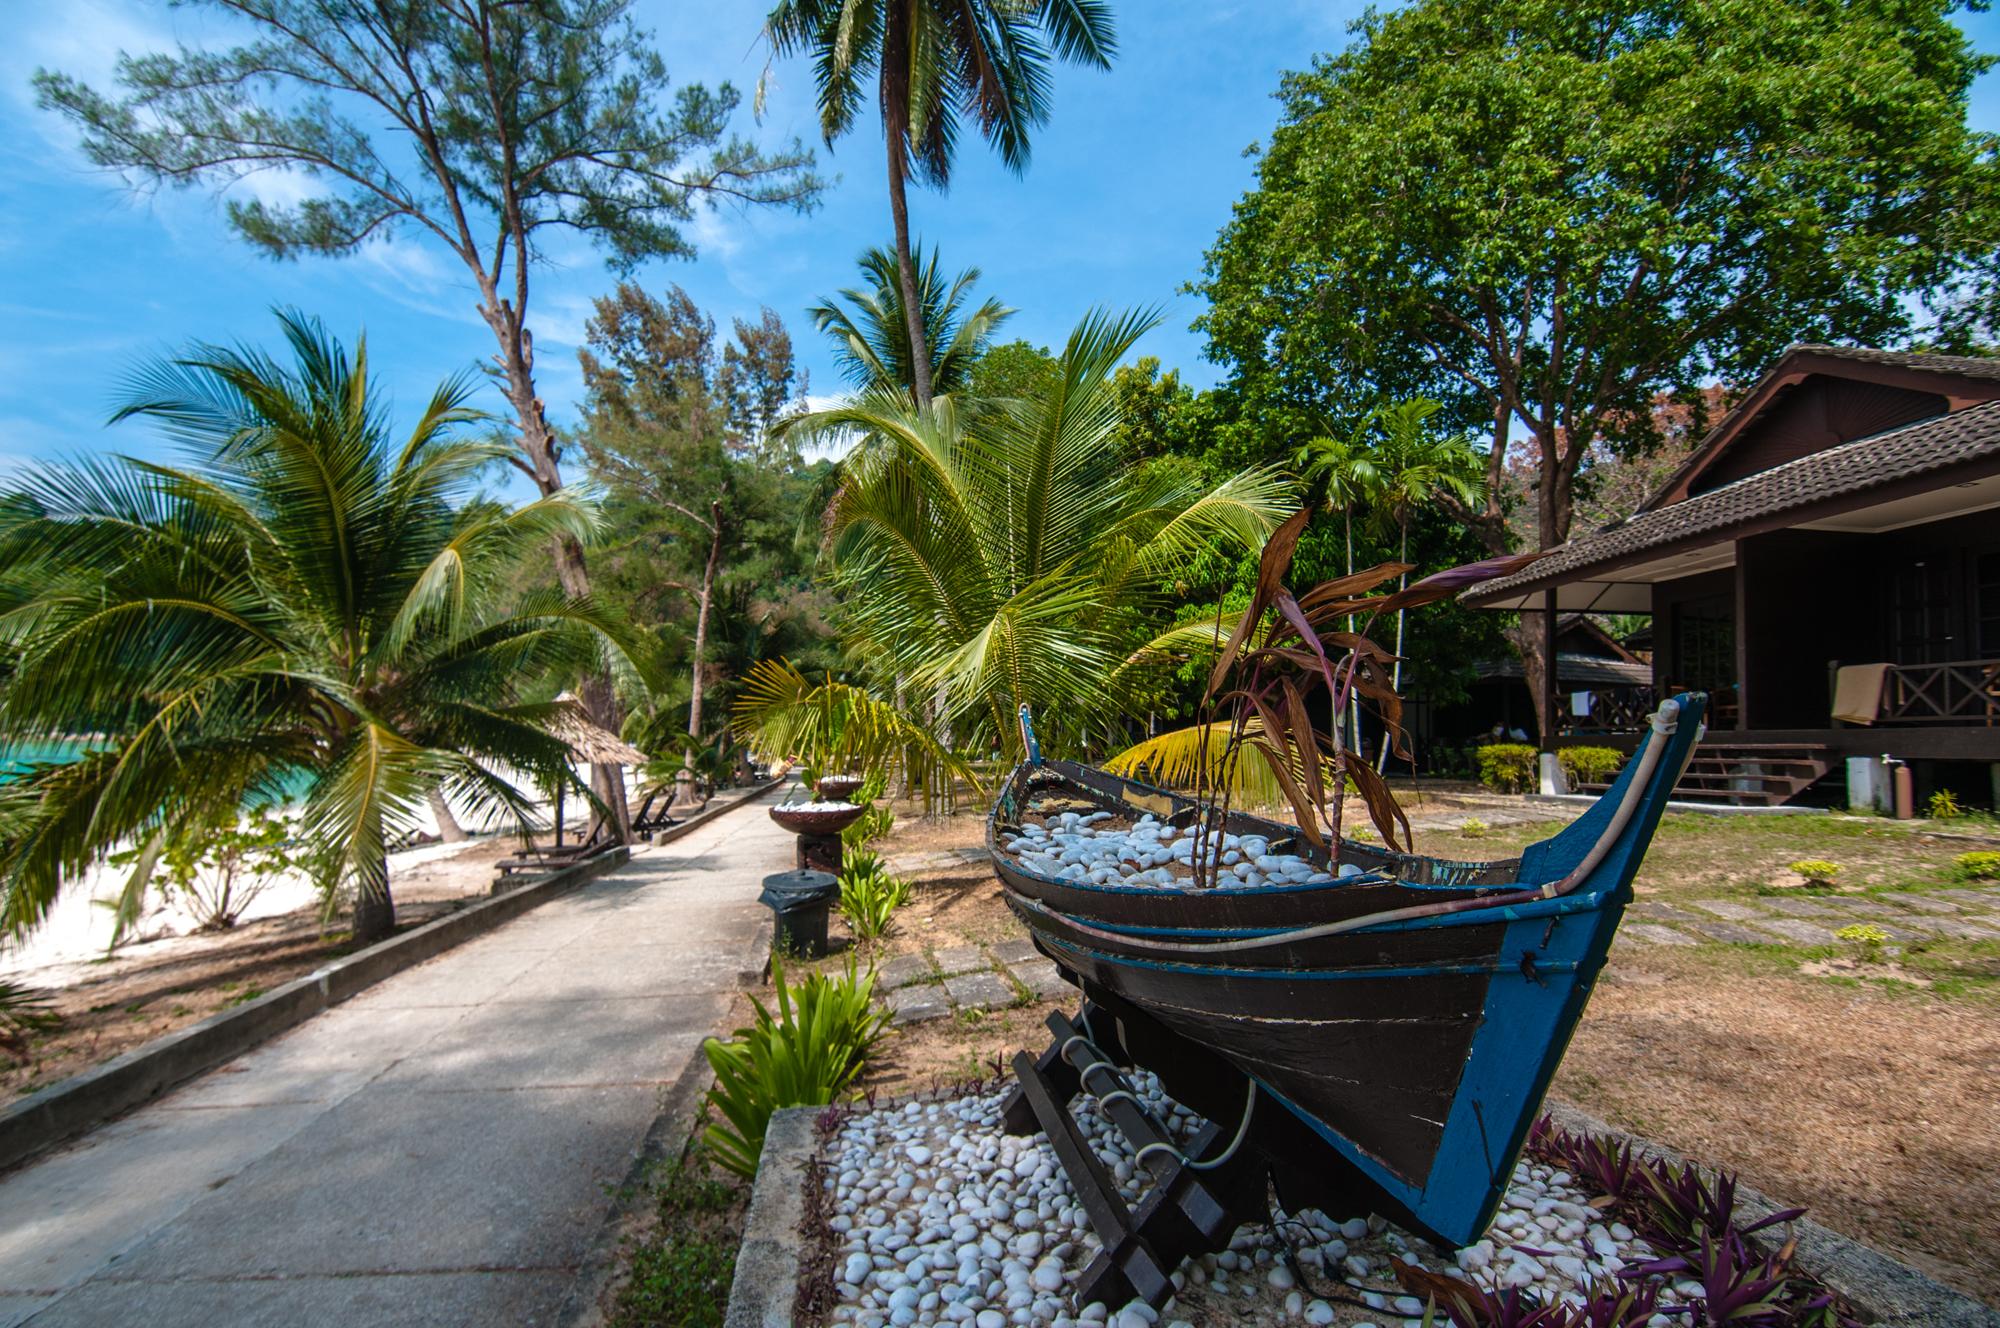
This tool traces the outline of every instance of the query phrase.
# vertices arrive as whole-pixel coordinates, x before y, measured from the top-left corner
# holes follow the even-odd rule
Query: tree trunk
[[[390,889],[386,854],[378,852],[379,886],[371,887],[365,883],[357,884],[352,917],[352,935],[356,943],[366,945],[384,939],[393,932],[395,923],[394,907]]]
[[[714,584],[718,569],[723,536],[722,505],[718,499],[711,502],[711,543],[698,598],[697,619],[692,651],[691,694],[687,732],[693,743],[700,743],[702,730],[705,644]],[[684,755],[683,768],[676,780],[676,801],[687,807],[694,804],[694,752],[691,746]]]
[[[443,841],[453,843],[465,841],[469,836],[455,818],[440,790],[432,788],[426,796]]]
[[[905,145],[901,136],[891,131],[889,138],[889,185],[898,269],[911,354],[912,388],[918,405],[926,409],[932,404],[933,394],[930,361],[918,288],[910,246],[905,183]]]
[[[1402,658],[1403,653],[1406,610],[1399,608],[1397,615],[1391,690],[1400,695]],[[1382,745],[1378,758],[1377,769],[1385,770],[1394,736],[1385,723]],[[1399,562],[1407,564],[1407,518],[1400,523]],[[1398,577],[1398,591],[1407,588],[1407,571]]]
[[[516,411],[527,468],[541,495],[546,496],[563,488],[557,443],[534,385],[532,336],[514,305],[499,296],[497,287],[487,280],[479,312],[495,334],[500,347],[499,362],[506,384],[506,395]],[[614,733],[621,729],[622,717],[608,664],[582,682],[579,693],[591,721]],[[593,765],[591,783],[608,812],[620,842],[630,843],[632,836],[621,765]],[[577,540],[562,534],[553,540],[553,562],[559,584],[567,595],[581,598],[591,593],[585,554]]]

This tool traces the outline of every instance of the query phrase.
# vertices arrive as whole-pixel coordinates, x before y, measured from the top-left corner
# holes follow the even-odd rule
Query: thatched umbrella
[[[588,719],[578,698],[567,692],[557,699],[563,703],[545,726],[550,734],[566,744],[577,759],[592,765],[643,766],[650,758],[617,735]],[[564,786],[559,784],[556,790],[554,817],[555,842],[560,846],[563,834]],[[624,827],[620,827],[620,838],[624,838]]]

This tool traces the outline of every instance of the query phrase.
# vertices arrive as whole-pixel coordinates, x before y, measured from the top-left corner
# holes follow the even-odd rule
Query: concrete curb
[[[801,1273],[800,1227],[804,1216],[806,1165],[818,1142],[815,1119],[824,1108],[795,1108],[775,1113],[767,1133],[745,1226],[724,1328],[793,1328],[793,1306]],[[1803,1217],[1792,1224],[1798,1267],[1847,1300],[1872,1324],[1884,1328],[2000,1328],[2000,1313],[1883,1253]],[[1631,1145],[1635,1153],[1681,1163],[1689,1160],[1670,1149],[1640,1139],[1566,1104],[1549,1100],[1545,1108],[1557,1126],[1575,1133],[1588,1133]],[[1745,1184],[1737,1184],[1737,1208],[1747,1223],[1786,1208]],[[894,1105],[894,1100],[876,1104],[878,1110]]]
[[[818,1142],[816,1119],[825,1107],[801,1107],[775,1111],[768,1127],[744,1227],[723,1328],[792,1328],[800,1273],[800,1230],[805,1214],[806,1166]]]
[[[1887,1328],[2000,1328],[2000,1312],[1948,1287],[1915,1268],[1807,1218],[1792,1223],[1791,1233],[1797,1240],[1796,1261],[1799,1268],[1851,1303],[1869,1322]],[[1690,1160],[1676,1151],[1634,1136],[1567,1104],[1551,1101],[1545,1107],[1556,1125],[1573,1133],[1589,1133],[1631,1146],[1636,1154],[1682,1164]],[[1746,1221],[1752,1222],[1786,1207],[1740,1181],[1736,1190],[1737,1204]],[[1696,1163],[1704,1174],[1713,1175],[1714,1168]]]
[[[757,800],[777,788],[785,786],[788,782],[785,778],[774,778],[746,790],[712,798],[700,811],[663,830],[654,833],[651,843],[655,846],[661,846],[675,841],[738,807]]]

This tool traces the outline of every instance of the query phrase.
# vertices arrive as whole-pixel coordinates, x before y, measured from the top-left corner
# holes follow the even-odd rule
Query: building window
[[[1976,638],[1979,657],[1986,659],[2000,658],[2000,550],[1978,554],[1973,561],[1975,586],[1974,601],[1977,624]]]
[[[1736,679],[1733,601],[1727,595],[1683,602],[1675,606],[1675,667],[1673,685],[1721,693],[1734,686]]]
[[[1890,619],[1893,662],[1905,665],[1940,663],[1962,658],[1954,556],[1938,555],[1908,563],[1892,572],[1890,578]]]

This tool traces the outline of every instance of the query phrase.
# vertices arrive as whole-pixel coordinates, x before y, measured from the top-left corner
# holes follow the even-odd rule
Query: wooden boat
[[[1451,1247],[1477,1241],[1490,1221],[1609,947],[1664,806],[1698,740],[1707,698],[1691,693],[1666,702],[1617,781],[1581,818],[1511,861],[1448,863],[1346,841],[1339,857],[1364,870],[1359,877],[1236,888],[1141,886],[1073,879],[1025,866],[1009,843],[1043,816],[1078,809],[1191,825],[1200,810],[1192,799],[1074,763],[1031,757],[1011,773],[989,817],[988,843],[1009,904],[1085,998],[1084,1042],[1091,1052],[1156,1071],[1167,1092],[1236,1137],[1229,1151],[1258,1159],[1257,1197],[1267,1174],[1287,1209],[1313,1205],[1338,1217],[1379,1212]],[[1225,821],[1228,833],[1258,836],[1328,872],[1329,857],[1289,826],[1238,813]]]

